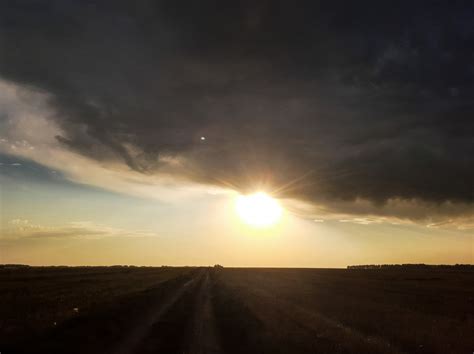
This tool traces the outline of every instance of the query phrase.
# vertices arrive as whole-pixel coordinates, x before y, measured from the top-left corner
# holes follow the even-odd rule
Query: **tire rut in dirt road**
[[[134,353],[147,354],[145,353],[213,354],[221,353],[216,335],[215,324],[212,308],[210,278],[208,269],[202,269],[196,277],[194,282],[177,294],[174,302],[168,306],[161,312],[155,316],[153,323],[148,326],[149,330],[145,336],[137,337],[134,338],[135,345],[133,348],[129,347],[127,352],[120,353]]]
[[[182,285],[173,295],[153,309],[149,310],[145,318],[129,333],[125,337],[117,346],[113,353],[118,354],[149,353],[163,352],[164,353],[182,353],[182,347],[187,341],[190,323],[190,318],[188,313],[194,311],[194,298],[202,282],[204,275],[204,270],[201,270],[191,279]]]
[[[217,337],[216,326],[212,304],[212,290],[209,270],[207,270],[203,278],[196,297],[194,317],[192,323],[192,331],[190,340],[185,353],[194,354],[214,354],[221,353],[219,342]]]

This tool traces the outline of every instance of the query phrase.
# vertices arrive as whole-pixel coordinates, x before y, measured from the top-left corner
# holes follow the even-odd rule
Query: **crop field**
[[[11,353],[441,353],[472,353],[474,349],[474,275],[473,270],[434,269],[291,269],[132,267],[2,267],[0,271],[0,353]]]

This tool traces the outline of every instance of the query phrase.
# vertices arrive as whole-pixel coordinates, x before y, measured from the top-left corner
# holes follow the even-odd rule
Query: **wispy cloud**
[[[20,163],[6,163],[0,162],[0,166],[16,166],[14,167],[22,166],[22,164]]]
[[[157,237],[156,233],[146,230],[128,230],[95,223],[88,221],[82,221],[72,222],[62,225],[49,226],[35,223],[25,219],[14,219],[9,221],[3,231],[4,237],[7,239],[40,238],[48,238],[57,239],[70,238],[93,239],[98,239],[114,237]]]
[[[450,229],[455,228],[461,230],[474,230],[474,217],[467,217],[463,218],[460,218],[450,219],[438,222],[435,222],[427,224],[427,227],[432,228],[441,228]]]
[[[344,223],[353,223],[363,225],[380,224],[387,220],[383,218],[358,217],[354,217],[356,218],[340,219],[339,222]]]

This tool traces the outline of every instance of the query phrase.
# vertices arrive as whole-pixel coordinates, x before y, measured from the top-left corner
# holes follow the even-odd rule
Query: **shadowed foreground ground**
[[[470,270],[424,269],[402,270],[398,269],[368,270],[278,269],[150,268],[115,267],[59,268],[29,268],[0,268],[0,353],[7,353],[263,353],[472,353],[474,348],[474,272]]]

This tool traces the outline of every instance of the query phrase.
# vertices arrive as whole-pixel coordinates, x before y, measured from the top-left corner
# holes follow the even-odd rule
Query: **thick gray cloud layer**
[[[176,0],[131,2],[41,1],[3,2],[0,9],[0,76],[11,81],[39,88],[50,93],[58,122],[66,134],[56,137],[64,146],[100,161],[121,160],[133,169],[145,173],[173,172],[199,182],[231,186],[240,190],[249,190],[263,185],[281,194],[317,203],[366,199],[378,204],[393,198],[439,203],[448,201],[472,204],[474,200],[474,7],[471,2],[347,1],[186,1]]]

